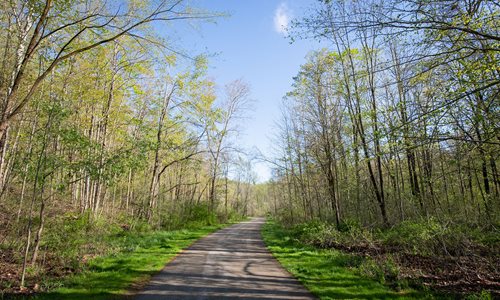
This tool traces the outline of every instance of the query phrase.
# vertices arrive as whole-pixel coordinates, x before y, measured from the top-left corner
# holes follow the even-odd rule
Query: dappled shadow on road
[[[267,250],[260,236],[260,230],[263,220],[254,220],[250,222],[244,222],[218,232],[200,240],[187,249],[167,266],[161,273],[154,277],[146,289],[138,295],[137,300],[166,299],[315,299],[296,279],[286,273]]]

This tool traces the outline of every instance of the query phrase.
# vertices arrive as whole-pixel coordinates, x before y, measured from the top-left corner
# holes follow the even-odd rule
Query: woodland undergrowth
[[[344,222],[339,231],[335,225],[326,222],[314,221],[307,222],[289,227],[293,236],[302,243],[320,248],[337,249],[363,257],[363,262],[359,268],[361,273],[380,282],[396,286],[402,282],[406,282],[418,286],[427,286],[436,290],[461,296],[466,295],[500,296],[500,250],[500,236],[497,229],[477,227],[439,222],[432,218],[428,220],[416,221],[407,221],[386,229],[362,227],[354,222]]]
[[[21,226],[15,230],[1,232],[0,239],[0,295],[5,296],[17,294],[24,295],[50,291],[64,286],[67,279],[85,272],[92,272],[91,266],[96,261],[132,252],[142,247],[150,248],[162,245],[162,239],[157,236],[179,234],[187,235],[182,240],[195,239],[199,236],[219,228],[225,223],[241,220],[241,216],[230,214],[228,218],[208,213],[205,205],[191,207],[190,213],[183,216],[168,216],[157,226],[152,226],[143,220],[131,218],[124,214],[112,216],[94,216],[89,213],[83,215],[68,213],[50,219],[46,226],[47,233],[41,245],[42,256],[36,265],[30,265],[27,270],[26,287],[19,288],[20,273],[23,260],[23,240],[18,237],[25,227]],[[184,247],[184,243],[175,243],[168,248]]]

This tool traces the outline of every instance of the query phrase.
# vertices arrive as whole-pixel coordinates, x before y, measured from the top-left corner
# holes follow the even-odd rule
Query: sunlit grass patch
[[[119,250],[110,255],[93,259],[89,261],[84,271],[58,282],[52,282],[46,284],[59,287],[47,293],[37,295],[35,299],[122,299],[130,295],[130,290],[139,288],[164,267],[175,255],[198,239],[222,227],[218,225],[206,226],[196,229],[169,231],[162,231],[143,233],[127,233],[111,241]]]
[[[295,240],[292,233],[282,228],[270,220],[263,227],[262,234],[268,248],[284,267],[307,287],[310,291],[321,299],[435,299],[436,295],[423,291],[419,291],[408,288],[404,288],[397,291],[375,280],[362,276],[358,269],[365,263],[362,257],[344,253],[340,251],[331,249],[317,249],[311,246],[304,245]]]

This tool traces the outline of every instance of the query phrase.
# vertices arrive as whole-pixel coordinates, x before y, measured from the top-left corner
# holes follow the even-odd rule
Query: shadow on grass
[[[135,234],[131,233],[117,238],[113,243],[121,250],[113,254],[95,259],[89,262],[85,271],[58,282],[54,281],[45,283],[41,285],[61,286],[50,291],[28,297],[24,296],[4,294],[0,299],[120,299],[132,299],[131,291],[139,289],[145,285],[153,275],[159,272],[175,255],[198,239],[220,228],[222,226],[208,226],[200,229],[156,232],[144,234]]]
[[[106,262],[106,266],[93,266],[90,270],[69,278],[64,282],[64,286],[53,291],[37,295],[32,299],[123,299],[129,289],[135,285],[140,286],[148,281],[152,275],[156,274],[164,264],[151,264],[148,258],[136,258],[128,260],[124,259],[119,259],[112,263]],[[155,257],[162,263],[168,260],[167,256],[160,255]]]
[[[21,300],[44,299],[52,299],[71,300],[76,299],[74,300],[107,299],[127,299],[123,295],[119,295],[110,293],[94,293],[96,294],[80,293],[64,294],[57,292],[52,292],[50,293],[46,293],[42,295],[33,295],[29,296],[16,294],[8,294],[0,295],[0,300]]]
[[[269,222],[264,226],[262,234],[269,249],[285,268],[304,284],[312,293],[322,299],[436,299],[435,295],[420,290],[406,289],[397,291],[377,281],[362,276],[355,270],[363,263],[363,258],[333,250],[318,249],[298,243],[289,237],[290,233],[284,230],[274,223]]]

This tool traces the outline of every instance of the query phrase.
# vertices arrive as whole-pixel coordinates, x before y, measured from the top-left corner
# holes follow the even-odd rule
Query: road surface
[[[228,227],[201,239],[180,254],[163,269],[158,275],[154,276],[149,284],[137,295],[136,300],[171,299],[288,299],[315,299],[301,284],[282,268],[273,256],[267,250],[260,234],[261,227],[264,222],[264,218],[253,218],[255,219]]]

